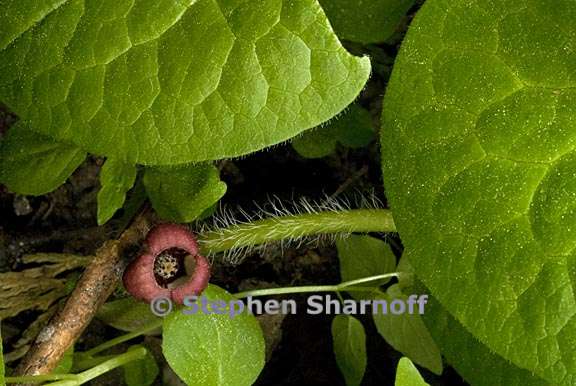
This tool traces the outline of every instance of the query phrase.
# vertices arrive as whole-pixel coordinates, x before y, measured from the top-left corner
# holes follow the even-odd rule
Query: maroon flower
[[[186,227],[176,224],[162,224],[157,226],[149,232],[145,242],[145,251],[128,266],[123,276],[124,285],[127,291],[136,298],[149,302],[158,297],[166,297],[177,303],[182,304],[185,296],[198,295],[207,287],[210,274],[210,266],[206,258],[200,255],[194,235]]]

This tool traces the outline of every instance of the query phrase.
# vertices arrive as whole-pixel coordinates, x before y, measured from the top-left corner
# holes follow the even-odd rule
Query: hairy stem
[[[358,209],[354,210],[332,211],[282,216],[264,219],[200,233],[198,239],[201,251],[205,254],[221,252],[232,249],[258,245],[273,241],[289,239],[296,239],[312,235],[359,232],[392,232],[396,230],[391,211],[383,209]]]

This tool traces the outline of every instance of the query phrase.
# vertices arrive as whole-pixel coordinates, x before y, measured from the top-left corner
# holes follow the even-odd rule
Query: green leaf
[[[346,386],[356,386],[360,385],[364,375],[367,362],[366,343],[366,337],[363,325],[360,321],[353,317],[348,315],[337,315],[333,320],[331,328],[334,352],[338,366],[346,381]]]
[[[5,367],[3,353],[3,345],[1,333],[0,331],[0,386],[6,386],[5,379]],[[1,321],[0,319],[0,323],[1,325]]]
[[[130,362],[123,367],[124,371],[124,380],[127,386],[148,386],[154,383],[154,381],[159,373],[157,362],[148,350],[146,356],[140,360]],[[142,347],[141,345],[130,346],[129,351]]]
[[[330,122],[330,125],[333,129],[338,140],[342,145],[353,148],[358,148],[368,145],[375,137],[374,128],[372,124],[372,118],[370,112],[357,104],[353,104],[342,114]]]
[[[544,386],[548,384],[528,371],[515,366],[490,350],[465,330],[463,326],[452,317],[436,299],[430,296],[425,312],[422,316],[423,320],[434,340],[438,345],[443,356],[446,360],[466,381],[475,386],[491,386],[495,385],[518,386]],[[403,290],[415,293],[428,293],[427,288],[420,282],[412,279],[411,283],[405,282]],[[409,268],[409,254],[405,251],[400,263]]]
[[[339,259],[341,279],[343,282],[393,272],[396,266],[396,258],[388,244],[381,240],[370,236],[362,235],[351,235],[343,239],[338,240],[336,243]],[[379,282],[371,283],[374,285],[382,285],[389,281],[389,279],[384,279]],[[358,294],[351,294],[356,297]]]
[[[442,360],[440,352],[424,323],[420,314],[420,309],[418,304],[414,304],[414,313],[406,312],[397,315],[389,313],[388,314],[376,313],[373,316],[376,327],[379,333],[393,348],[402,353],[418,364],[437,374],[442,374]],[[397,283],[388,288],[386,293],[379,292],[373,295],[372,299],[377,299],[386,300],[389,304],[396,299],[401,299],[407,305],[409,296],[402,293]]]
[[[73,366],[74,360],[74,345],[67,350],[65,352],[62,358],[52,372],[54,374],[68,374],[71,370]]]
[[[126,298],[105,303],[99,310],[97,314],[97,318],[109,325],[117,329],[128,332],[140,330],[144,327],[153,323],[153,322],[159,318],[151,312],[150,305],[136,300],[133,298]]]
[[[343,114],[328,122],[325,126],[316,128],[305,133],[303,135],[292,140],[292,145],[297,152],[302,156],[306,158],[319,158],[327,156],[335,151],[337,142],[347,147],[356,148],[368,145],[374,138],[374,131],[372,124],[370,113],[358,105],[353,103]]]
[[[576,96],[575,61],[570,46],[575,45],[576,2],[564,0],[556,1],[553,8],[537,1],[430,0],[426,2],[413,22],[396,62],[384,102],[382,152],[384,183],[402,241],[411,252],[411,261],[419,277],[442,305],[474,336],[502,357],[556,385],[576,385],[576,298],[576,213],[574,206],[576,191]]]
[[[79,165],[84,161],[86,154],[77,147],[56,142],[44,136],[28,130],[19,122],[10,128],[7,134],[0,142],[0,183],[4,184],[14,192],[27,195],[41,195],[52,191],[64,183]]]
[[[396,270],[398,273],[398,283],[399,287],[403,290],[405,289],[409,289],[413,287],[415,282],[415,274],[414,269],[409,260],[409,251],[405,250],[398,263]]]
[[[165,319],[163,338],[163,352],[169,364],[179,377],[190,386],[251,386],[258,376],[264,365],[265,352],[264,339],[257,319],[251,314],[244,312],[232,318],[228,315],[228,310],[225,314],[205,313],[201,311],[192,315],[187,315],[180,312],[174,312]],[[237,299],[219,287],[210,285],[203,294],[207,301],[222,301],[228,304],[232,301]],[[208,306],[211,313],[214,309]]]
[[[426,383],[412,362],[408,358],[402,357],[398,364],[395,382],[395,386],[426,386],[430,384]]]
[[[465,330],[463,326],[452,317],[433,297],[427,305],[426,311],[423,317],[425,322],[435,341],[439,346],[443,355],[450,364],[466,381],[475,386],[492,386],[496,385],[517,386],[545,386],[550,384],[528,372],[514,365],[491,351]]]
[[[134,166],[114,159],[107,159],[100,172],[100,180],[101,188],[97,195],[98,207],[98,224],[101,225],[107,222],[115,213],[119,209],[123,206],[127,192],[131,189],[135,182],[137,171]]]
[[[325,157],[333,153],[336,149],[337,140],[330,129],[330,127],[319,127],[304,133],[302,136],[293,139],[291,143],[293,148],[301,157],[312,159]]]
[[[30,127],[55,139],[72,142],[92,153],[122,160],[130,164],[169,165],[239,156],[282,142],[331,118],[353,101],[362,89],[370,74],[370,59],[355,57],[346,52],[336,37],[316,0],[265,0],[256,2],[200,0],[105,0],[98,2],[41,0],[31,3],[8,1],[0,15],[0,25],[4,26],[0,38],[0,99]]]
[[[338,36],[342,39],[363,43],[378,43],[383,42],[389,38],[393,34],[408,11],[416,1],[414,0],[319,0]]]
[[[154,167],[146,168],[143,181],[150,199],[154,208],[162,218],[178,222],[191,222],[216,203],[226,193],[226,184],[220,180],[218,169],[213,165],[206,163],[172,167]]]

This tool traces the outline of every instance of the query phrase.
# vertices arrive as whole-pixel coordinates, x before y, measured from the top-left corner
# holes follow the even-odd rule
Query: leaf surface
[[[98,310],[97,318],[109,325],[117,329],[128,332],[140,330],[146,326],[153,323],[158,320],[158,316],[154,315],[151,311],[149,304],[137,300],[134,298],[131,297],[107,302]]]
[[[132,188],[136,179],[137,170],[134,165],[127,164],[113,159],[107,159],[100,172],[100,180],[101,188],[97,195],[98,209],[97,218],[100,225],[108,221],[115,213],[119,209],[123,206],[127,192]]]
[[[146,190],[154,208],[162,218],[178,222],[190,222],[196,219],[206,210],[212,206],[225,194],[227,187],[225,183],[220,180],[219,171],[216,167],[208,163],[168,167],[152,167],[146,168],[143,179]]]
[[[146,354],[143,359],[131,362],[123,366],[124,372],[124,380],[127,386],[147,386],[152,385],[159,373],[159,369],[155,359],[149,351],[147,350]],[[142,347],[141,345],[135,345],[130,347],[129,351]]]
[[[167,165],[218,159],[246,154],[286,140],[329,119],[350,104],[362,89],[370,73],[369,59],[355,57],[346,52],[335,36],[317,0],[266,0],[255,2],[240,0],[103,0],[52,0],[24,1],[11,0],[3,5],[0,22],[0,99],[30,127],[56,140],[71,142],[92,153],[111,157],[133,164]]]
[[[382,141],[383,177],[400,235],[408,250],[417,275],[446,309],[473,335],[502,357],[556,385],[576,384],[576,310],[575,289],[576,203],[576,62],[570,46],[575,43],[576,2],[560,0],[552,8],[539,1],[430,0],[426,2],[412,24],[397,60],[384,102]]]
[[[193,315],[186,315],[181,312],[175,311],[167,317],[164,324],[163,341],[163,352],[169,364],[179,377],[190,386],[251,386],[264,366],[265,350],[264,340],[258,320],[251,314],[244,312],[232,318],[228,315],[228,310],[223,314],[208,314],[201,311]],[[236,299],[224,290],[211,284],[202,294],[210,301],[220,301],[229,302]]]
[[[62,144],[44,136],[25,129],[21,123],[16,123],[0,142],[0,182],[16,193],[28,195],[41,195],[51,192],[64,183],[73,172],[85,159],[86,153],[74,145]]]
[[[402,293],[398,285],[394,284],[388,288],[386,292],[378,292],[373,294],[372,299],[379,300],[385,300],[389,305],[396,300],[402,301],[406,306],[406,312],[398,314],[389,313],[385,314],[381,313],[375,313],[373,317],[378,333],[395,349],[411,359],[411,360],[437,374],[442,374],[442,360],[440,351],[422,319],[419,304],[414,304],[412,313],[409,309],[408,296]],[[425,305],[423,311],[426,311]]]
[[[302,156],[306,158],[319,158],[324,157],[334,152],[338,142],[347,147],[356,148],[362,147],[368,145],[374,138],[374,131],[369,111],[368,111],[356,104],[352,104],[344,113],[330,121],[325,125],[306,132],[302,136],[292,139],[292,145],[297,152]]]
[[[367,235],[351,235],[336,242],[340,267],[340,275],[343,282],[394,272],[396,265],[396,258],[393,253],[388,244],[381,240]],[[389,279],[385,279],[378,282],[371,283],[371,285],[382,285],[389,281]]]
[[[491,351],[474,337],[441,306],[436,300],[432,298],[423,317],[424,321],[446,360],[466,381],[475,386],[492,386],[496,385],[517,386],[545,386],[550,384],[526,370],[518,367]]]
[[[358,319],[348,315],[338,315],[333,319],[331,328],[334,352],[338,366],[346,381],[346,386],[356,386],[360,385],[363,378],[367,362],[366,343],[366,337],[363,325]]]
[[[415,2],[414,0],[319,0],[336,32],[340,38],[362,43],[378,43],[383,42],[389,38],[395,31],[402,19]]]
[[[404,357],[405,358],[401,358],[398,364],[395,382],[395,386],[427,386],[428,384],[424,380],[414,365],[409,359]]]

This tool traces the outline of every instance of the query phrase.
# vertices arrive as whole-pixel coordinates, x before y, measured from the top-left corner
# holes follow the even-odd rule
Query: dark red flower
[[[127,291],[136,298],[149,302],[158,297],[166,297],[177,303],[182,304],[185,296],[198,295],[207,287],[210,274],[210,266],[206,258],[200,255],[195,237],[186,227],[175,224],[161,224],[152,229],[148,234],[145,243],[145,251],[129,264],[123,276],[124,285]]]

